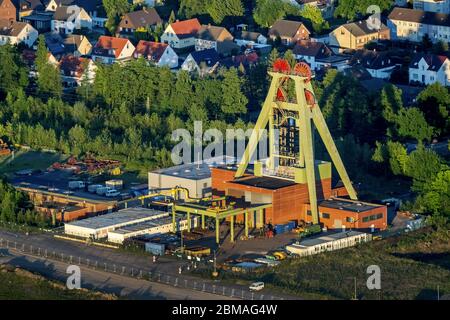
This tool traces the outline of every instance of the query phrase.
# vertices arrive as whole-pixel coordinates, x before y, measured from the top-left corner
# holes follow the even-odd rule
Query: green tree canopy
[[[437,134],[445,136],[450,133],[450,94],[449,89],[437,82],[428,86],[418,95],[417,99],[420,110],[424,113],[427,123],[434,127]]]
[[[41,34],[38,39],[38,45],[36,55],[36,63],[37,79],[38,91],[42,94],[53,96],[60,97],[62,93],[62,87],[61,78],[60,74],[59,67],[53,65],[48,61],[48,57],[49,53],[46,47],[45,42],[45,37]]]
[[[215,23],[219,24],[227,17],[236,17],[244,15],[244,9],[241,0],[211,0],[208,6],[207,10],[209,14]]]
[[[8,92],[14,90],[18,88],[25,88],[28,84],[28,71],[26,67],[20,58],[19,53],[16,46],[13,46],[8,43],[0,46],[0,92]]]

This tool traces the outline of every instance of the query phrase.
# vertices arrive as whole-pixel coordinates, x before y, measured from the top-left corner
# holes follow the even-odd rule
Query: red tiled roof
[[[159,60],[169,45],[164,43],[155,42],[140,40],[136,47],[135,53],[135,57],[137,55],[142,55],[150,60],[159,61]]]
[[[96,49],[100,49],[107,50],[114,49],[114,54],[116,58],[118,58],[125,47],[129,41],[129,40],[125,38],[121,38],[105,36],[100,36],[96,45],[95,46]]]
[[[198,31],[201,27],[201,26],[197,18],[181,21],[178,21],[171,24],[173,31],[177,34],[178,38],[184,38],[194,36]]]
[[[75,72],[75,76],[80,77],[84,71],[85,62],[86,63],[88,63],[89,59],[73,56],[75,55],[66,55],[61,58],[60,63],[60,70],[67,76],[72,76],[72,72]]]

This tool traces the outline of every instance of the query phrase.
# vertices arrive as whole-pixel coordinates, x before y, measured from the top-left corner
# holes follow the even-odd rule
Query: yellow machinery
[[[234,227],[235,217],[242,214],[245,228],[244,234],[248,239],[248,229],[250,222],[249,215],[258,213],[262,217],[263,210],[272,206],[271,204],[267,204],[257,205],[250,208],[240,208],[236,207],[236,203],[232,202],[227,204],[226,197],[219,197],[215,198],[211,197],[196,198],[190,196],[188,189],[177,185],[176,187],[159,190],[137,198],[144,204],[145,199],[153,198],[159,196],[170,196],[173,198],[172,211],[172,216],[173,230],[176,230],[176,224],[175,213],[187,213],[188,230],[191,230],[191,214],[197,215],[201,216],[201,227],[205,230],[205,216],[215,220],[216,242],[219,243],[220,239],[220,221],[228,218],[230,221],[230,231],[231,241],[234,242]],[[180,197],[180,193],[184,194],[184,198]]]

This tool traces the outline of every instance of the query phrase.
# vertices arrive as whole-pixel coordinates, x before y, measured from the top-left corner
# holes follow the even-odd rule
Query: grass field
[[[62,284],[52,281],[45,280],[40,276],[34,275],[24,270],[20,270],[15,272],[12,270],[7,271],[5,267],[0,267],[0,300],[81,300],[114,299],[114,296],[105,295],[95,292],[84,290],[67,290]]]
[[[368,243],[360,246],[303,258],[286,260],[271,271],[246,275],[229,274],[223,275],[225,281],[265,281],[267,288],[308,299],[351,299],[354,295],[355,287],[354,282],[356,277],[356,294],[358,299],[437,299],[437,290],[439,285],[440,295],[450,294],[450,233],[448,228],[434,231],[429,226],[427,229],[379,241]],[[371,265],[378,265],[381,270],[381,290],[369,290],[365,284],[369,275],[366,268]]]
[[[58,153],[43,152],[37,151],[29,151],[21,149],[22,150],[16,150],[14,156],[10,155],[9,156],[0,158],[0,174],[4,174],[9,175],[17,171],[26,169],[39,170],[37,169],[44,170],[56,162],[63,161],[69,157]]]

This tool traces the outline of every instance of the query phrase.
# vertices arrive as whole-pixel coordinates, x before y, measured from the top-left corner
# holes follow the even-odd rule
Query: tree
[[[180,0],[180,6],[179,8],[178,15],[182,16],[186,18],[191,18],[195,16],[206,14],[208,13],[208,5],[210,2],[210,0]]]
[[[433,51],[433,53],[440,55],[445,55],[449,50],[449,46],[448,42],[440,40],[434,44],[432,49]]]
[[[409,156],[406,162],[404,171],[405,175],[411,177],[413,180],[413,185],[412,187],[413,191],[422,191],[426,185],[428,183],[436,177],[437,173],[441,170],[442,166],[442,161],[440,157],[433,151],[425,148],[422,144],[419,144],[417,149],[412,152]]]
[[[423,113],[428,124],[434,127],[436,134],[445,136],[450,133],[450,94],[449,89],[437,82],[428,86],[418,95],[417,99],[419,108]]]
[[[292,69],[295,66],[297,62],[292,50],[290,49],[288,49],[284,54],[284,59],[288,62]]]
[[[387,149],[389,156],[389,163],[391,171],[395,175],[401,175],[405,174],[406,168],[408,161],[408,157],[407,152],[405,148],[401,143],[397,142],[388,141],[387,145]]]
[[[428,125],[422,112],[417,108],[402,108],[399,112],[397,116],[395,121],[398,127],[398,134],[403,137],[415,138],[418,142],[422,142],[424,140],[431,141],[433,133],[433,128]]]
[[[53,65],[48,61],[48,57],[49,53],[46,47],[45,43],[45,39],[43,35],[40,35],[38,39],[38,45],[36,55],[37,84],[39,93],[61,97],[62,93],[62,86],[61,79],[58,67]]]
[[[420,206],[424,207],[424,210],[432,213],[436,215],[441,215],[450,218],[450,169],[447,167],[442,169],[430,183],[424,185],[424,189],[421,195],[417,199],[416,203]]]
[[[174,11],[172,10],[168,20],[168,24],[171,24],[176,21],[176,16]]]
[[[371,12],[366,12],[371,5],[375,5],[379,7],[382,12],[389,9],[394,5],[394,0],[340,0],[336,8],[334,15],[338,17],[342,17],[347,19],[352,20],[360,16],[364,16],[373,13]]]
[[[323,18],[322,13],[318,7],[311,5],[304,5],[301,11],[300,12],[300,16],[310,21],[314,30],[314,31],[319,33],[323,31],[324,29],[328,29],[329,25],[327,21]]]
[[[239,77],[238,73],[236,68],[231,68],[224,72],[222,84],[222,94],[223,98],[222,103],[222,111],[226,114],[242,114],[247,112],[247,107],[248,100],[242,92],[241,87],[243,83],[243,79]]]
[[[18,88],[25,88],[28,84],[28,70],[22,62],[19,56],[16,46],[12,46],[8,43],[0,46],[0,77],[1,81],[0,86],[0,92],[9,92],[14,90]]]
[[[68,133],[68,137],[71,149],[73,154],[77,156],[81,154],[85,149],[85,144],[87,143],[88,139],[88,138],[85,131],[81,126],[77,125],[74,126],[74,127],[70,129]]]
[[[122,15],[130,11],[130,3],[126,0],[102,0],[104,9],[105,9],[108,20],[107,19],[106,26],[108,30],[109,30],[111,34],[114,34],[118,23]]]
[[[224,18],[229,16],[231,17],[244,16],[244,9],[241,0],[211,0],[207,10],[209,14],[215,23],[220,24],[224,19]]]
[[[256,6],[253,13],[253,17],[256,23],[262,27],[268,27],[272,26],[275,21],[281,19],[285,17],[288,11],[286,2],[277,0],[256,0]]]

